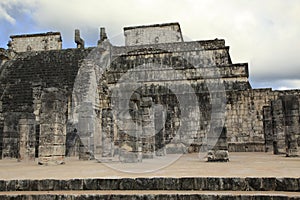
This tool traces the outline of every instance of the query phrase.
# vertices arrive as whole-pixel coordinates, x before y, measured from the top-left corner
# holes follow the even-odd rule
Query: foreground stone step
[[[131,200],[144,200],[167,199],[177,200],[181,199],[188,200],[202,199],[209,200],[225,200],[229,199],[234,200],[292,200],[300,199],[300,192],[286,192],[262,191],[258,192],[252,191],[166,191],[158,190],[154,191],[144,190],[108,190],[96,191],[92,190],[88,191],[77,190],[75,191],[24,191],[4,192],[0,192],[0,199],[3,200],[36,200],[40,199],[47,200],[53,199],[58,200],[92,200],[96,199]]]
[[[68,200],[87,199],[91,200],[94,199],[116,199],[129,200],[133,199],[138,200],[171,199],[173,200],[178,199],[192,200],[196,199],[217,200],[225,200],[229,199],[248,200],[261,199],[266,200],[270,199],[275,200],[293,200],[300,199],[300,192],[269,192],[263,191],[259,192],[247,191],[168,191],[156,190],[158,191],[140,190],[136,191],[136,190],[127,191],[122,190],[118,191],[112,190],[107,190],[105,191],[26,191],[4,192],[0,192],[0,199],[4,200],[9,199],[27,200],[44,199]]]
[[[239,178],[235,177],[184,177],[180,178],[170,177],[162,177],[146,178],[140,177],[142,178],[95,178],[58,180],[58,179],[27,180],[0,180],[0,191],[44,191],[77,190],[186,190],[209,191],[281,191],[300,192],[300,178],[277,178],[267,177],[263,178],[259,177]]]

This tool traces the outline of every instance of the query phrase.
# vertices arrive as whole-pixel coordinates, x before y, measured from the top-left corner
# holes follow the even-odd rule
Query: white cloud
[[[4,8],[4,4],[3,6],[1,2],[0,5],[0,20],[3,19],[7,21],[12,24],[16,24],[15,23],[16,20],[11,16],[7,13],[6,8]]]
[[[24,13],[29,12],[33,9],[34,9],[37,3],[37,0],[24,0],[20,1],[16,0],[1,0],[0,5],[0,20],[3,20],[7,21],[12,24],[15,24],[18,19],[13,15],[18,12]]]

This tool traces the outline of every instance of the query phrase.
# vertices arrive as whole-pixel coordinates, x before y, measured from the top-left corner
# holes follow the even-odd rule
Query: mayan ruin
[[[270,88],[253,88],[249,81],[249,73],[251,66],[246,63],[233,63],[225,39],[217,39],[194,41],[184,41],[183,35],[179,22],[148,25],[124,27],[123,31],[125,42],[125,46],[116,46],[111,44],[109,35],[103,26],[99,30],[99,38],[94,47],[87,47],[79,29],[74,30],[75,48],[62,49],[63,39],[60,32],[52,32],[9,36],[8,49],[0,48],[0,161],[13,160],[20,163],[33,163],[32,166],[68,166],[68,159],[75,158],[80,162],[95,161],[99,163],[117,163],[124,166],[134,164],[155,162],[160,159],[167,159],[177,155],[202,154],[195,161],[211,162],[212,167],[217,163],[231,164],[231,153],[242,152],[265,153],[266,157],[283,156],[287,159],[299,159],[300,153],[300,90],[274,90]],[[198,179],[191,174],[185,180],[173,178],[167,185],[167,178],[162,180],[155,178],[144,182],[150,190],[205,190],[268,191],[279,191],[300,192],[300,177],[283,179],[272,178],[227,178],[217,177],[213,180],[203,177]],[[130,179],[121,184],[115,179],[76,179],[65,184],[65,188],[81,190],[85,187],[92,190],[97,190],[102,187],[111,190],[141,190],[141,184]],[[8,180],[0,180],[1,191],[34,190],[33,182],[28,179],[25,185],[17,181],[11,186]],[[62,181],[53,182],[37,186],[39,191],[56,190],[65,190]],[[243,199],[224,194],[224,197],[206,196],[205,199]],[[172,198],[166,194],[162,199],[197,199],[195,195]],[[274,199],[299,199],[300,195],[293,197],[277,197],[274,193]],[[157,199],[147,196],[134,196],[134,199]],[[75,197],[57,196],[57,199],[78,199]],[[25,194],[17,199],[27,199]],[[244,199],[260,199],[254,196]],[[78,181],[82,181],[80,186],[76,185]],[[124,183],[131,185],[129,189]],[[123,199],[133,199],[128,196]]]

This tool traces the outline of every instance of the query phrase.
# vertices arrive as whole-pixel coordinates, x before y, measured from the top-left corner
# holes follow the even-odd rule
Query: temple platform
[[[81,161],[75,158],[66,158],[66,163],[62,165],[48,166],[42,166],[37,164],[37,162],[29,161],[18,162],[14,159],[6,159],[0,160],[0,176],[1,180],[27,179],[63,179],[86,178],[125,178],[148,177],[300,177],[300,157],[285,157],[285,155],[272,155],[271,153],[251,152],[243,153],[231,152],[229,162],[206,162],[205,158],[199,158],[199,154],[184,154],[180,156],[174,155],[168,155],[165,157],[157,157],[153,159],[145,159],[140,163],[121,163],[117,162],[105,163],[100,163],[94,160],[86,161]]]
[[[13,159],[5,159],[0,161],[0,199],[45,199],[81,199],[286,199],[300,199],[300,157],[289,158],[282,155],[273,155],[269,153],[254,153],[230,153],[230,162],[206,162],[204,157],[199,158],[199,154],[185,154],[175,159],[175,155],[169,155],[165,157],[159,157],[152,159],[145,159],[140,163],[121,163],[117,162],[101,163],[94,160],[88,161],[80,161],[74,158],[67,158],[65,165],[49,166],[39,165],[35,162],[19,162]],[[154,170],[156,165],[164,167]],[[169,163],[170,159],[174,163]]]

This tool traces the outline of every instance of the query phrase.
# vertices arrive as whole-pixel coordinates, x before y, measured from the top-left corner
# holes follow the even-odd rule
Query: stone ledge
[[[192,177],[176,178],[168,177],[166,178],[127,178],[113,179],[109,178],[105,179],[80,179],[58,180],[54,179],[32,180],[0,180],[0,191],[50,191],[83,190],[179,190],[216,191],[271,191],[300,192],[300,178],[261,178],[255,177],[239,178],[233,177],[231,178],[210,177]]]
[[[137,200],[156,199],[184,199],[188,200],[199,199],[205,199],[209,200],[218,199],[253,199],[257,199],[272,200],[276,199],[285,200],[294,200],[299,199],[299,194],[291,193],[255,193],[249,192],[245,193],[241,192],[235,192],[231,191],[227,193],[216,191],[207,193],[199,192],[193,192],[189,191],[181,192],[176,191],[174,192],[166,192],[160,191],[155,193],[147,191],[135,191],[127,193],[123,191],[119,191],[115,192],[109,191],[103,193],[98,191],[88,192],[87,193],[80,191],[72,191],[72,193],[53,193],[49,192],[45,193],[41,193],[9,194],[0,194],[1,200],[12,199],[18,199],[22,200],[29,199],[45,199],[68,200],[87,199],[91,200],[96,199],[120,199],[129,200],[133,199]]]

